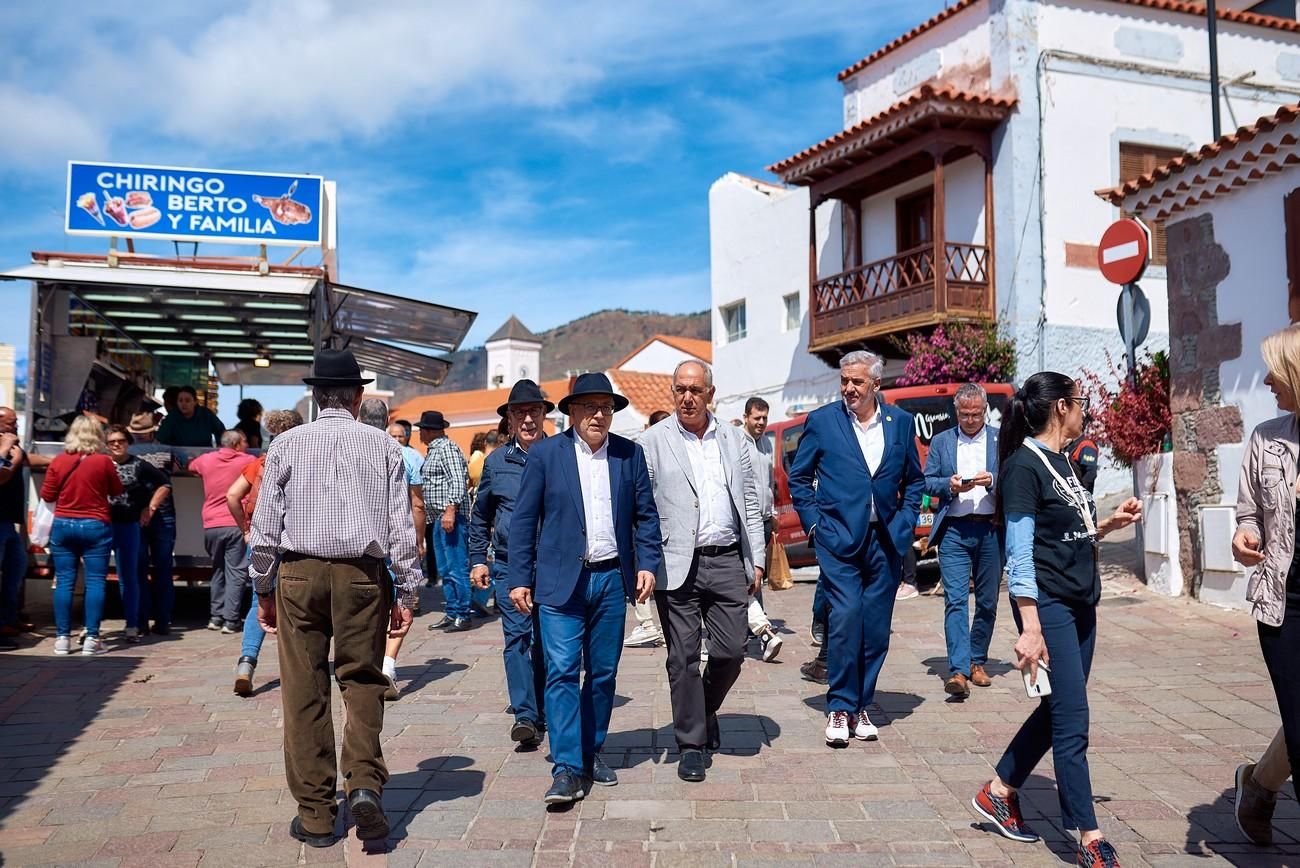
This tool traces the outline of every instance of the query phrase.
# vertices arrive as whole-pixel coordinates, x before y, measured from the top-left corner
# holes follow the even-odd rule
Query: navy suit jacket
[[[865,543],[874,498],[877,514],[897,554],[902,555],[912,543],[924,483],[915,438],[913,416],[897,407],[881,402],[877,411],[883,414],[885,449],[875,474],[870,473],[855,435],[844,402],[840,400],[809,413],[788,477],[789,491],[803,527],[820,544],[839,557],[850,558],[860,553]]]
[[[536,443],[529,450],[511,520],[508,572],[509,588],[529,587],[537,603],[558,606],[568,602],[578,589],[586,548],[585,512],[575,450],[575,433],[572,428]],[[662,559],[660,524],[643,450],[631,440],[610,433],[608,441],[608,463],[614,523],[624,585],[629,597],[635,597],[637,570],[657,573]]]
[[[925,476],[926,493],[940,502],[941,506],[937,512],[929,535],[929,546],[937,546],[941,539],[948,510],[953,498],[949,485],[950,478],[957,473],[957,449],[959,428],[955,427],[938,434],[932,439],[924,470]],[[996,497],[996,488],[998,477],[998,427],[986,424],[986,468],[993,476],[994,484],[989,493],[991,497]]]

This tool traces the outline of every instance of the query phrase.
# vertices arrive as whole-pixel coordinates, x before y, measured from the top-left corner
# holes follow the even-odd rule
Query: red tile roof
[[[632,407],[642,415],[647,417],[656,410],[674,411],[671,394],[672,378],[670,374],[663,374],[612,370],[608,372],[617,390],[629,399]]]
[[[711,363],[712,359],[712,345],[710,340],[691,338],[661,334],[655,334],[647,339],[611,367],[616,370],[621,368],[626,363],[656,341],[662,342],[688,355],[706,362]]]
[[[1164,200],[1173,199],[1160,205],[1159,219],[1263,177],[1267,172],[1280,171],[1284,166],[1300,164],[1296,146],[1300,144],[1300,124],[1296,133],[1284,134],[1278,143],[1266,142],[1255,148],[1245,147],[1259,136],[1295,122],[1300,118],[1300,104],[1283,105],[1275,112],[1201,147],[1198,151],[1182,155],[1137,178],[1125,180],[1120,186],[1096,191],[1097,195],[1117,206],[1125,205],[1129,210],[1142,211]],[[1150,195],[1137,202],[1129,201],[1134,195],[1158,186],[1165,188],[1157,195]],[[1224,155],[1233,155],[1221,166],[1214,166],[1202,171],[1192,171]],[[1163,183],[1176,178],[1180,181],[1175,188]],[[1195,196],[1190,193],[1199,186]]]
[[[838,78],[842,81],[854,75],[880,59],[962,11],[978,4],[982,0],[961,0],[935,15],[839,73]],[[1215,10],[1219,20],[1291,32],[1300,32],[1300,22],[1290,19],[1250,12],[1219,8]],[[1115,3],[1192,15],[1204,18],[1206,13],[1204,3],[1195,3],[1184,0],[1108,0]]]
[[[790,157],[768,166],[767,170],[779,175],[828,150],[852,139],[875,126],[885,124],[907,111],[923,103],[932,103],[977,108],[992,108],[1008,110],[1016,104],[1016,97],[996,97],[974,94],[943,85],[924,84],[913,93],[883,111],[823,140],[816,144]]]

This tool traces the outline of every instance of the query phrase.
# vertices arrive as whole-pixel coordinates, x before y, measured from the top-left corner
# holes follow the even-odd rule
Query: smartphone
[[[1040,698],[1048,695],[1052,692],[1049,677],[1049,670],[1046,664],[1040,660],[1038,664],[1037,677],[1031,684],[1031,674],[1027,667],[1022,673],[1026,693],[1029,698]]]
[[[973,482],[974,477],[962,477],[960,481],[962,485],[967,485]]]

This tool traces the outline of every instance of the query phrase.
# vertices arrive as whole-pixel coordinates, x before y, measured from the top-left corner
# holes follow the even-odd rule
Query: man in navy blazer
[[[644,603],[653,591],[662,556],[660,526],[644,454],[637,443],[609,433],[613,414],[628,405],[603,373],[580,374],[570,394],[559,401],[559,409],[570,417],[571,428],[532,447],[524,469],[510,525],[509,580],[511,602],[526,615],[538,604],[546,672],[545,702],[554,780],[544,799],[549,804],[568,803],[585,797],[587,782],[611,787],[618,779],[599,757],[611,718],[627,596]]]
[[[985,667],[995,622],[1003,562],[1001,536],[995,525],[995,488],[998,469],[998,427],[986,424],[987,396],[980,384],[966,383],[955,392],[954,404],[958,425],[937,435],[932,441],[925,466],[926,492],[940,503],[929,537],[929,546],[937,548],[946,601],[945,633],[949,662],[945,693],[963,700],[969,693],[969,683],[984,687],[992,684]],[[968,601],[972,579],[974,583],[975,609],[973,626],[968,620]]]
[[[816,552],[830,609],[828,624],[828,677],[826,742],[833,747],[847,746],[850,734],[861,740],[875,740],[879,734],[867,713],[888,648],[895,594],[900,580],[903,553],[911,545],[924,482],[919,461],[911,415],[879,399],[884,360],[873,352],[853,351],[840,360],[840,391],[843,399],[810,412],[788,478],[793,504]]]

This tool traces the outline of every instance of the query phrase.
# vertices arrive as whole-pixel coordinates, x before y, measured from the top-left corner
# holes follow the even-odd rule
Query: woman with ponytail
[[[1033,686],[1048,673],[1051,689],[1022,726],[997,765],[997,776],[972,799],[973,807],[1005,837],[1026,843],[1040,840],[1023,822],[1017,792],[1050,748],[1052,756],[1064,827],[1079,830],[1077,865],[1118,868],[1118,855],[1097,827],[1087,758],[1089,712],[1086,685],[1092,662],[1096,635],[1096,608],[1101,593],[1095,543],[1106,534],[1132,524],[1141,518],[1141,501],[1128,498],[1109,518],[1098,521],[1092,498],[1076,476],[1064,447],[1081,433],[1088,402],[1075,381],[1061,373],[1043,372],[1031,376],[1013,397],[1001,428],[997,508],[1006,528],[1006,559],[1013,614],[1021,634],[1015,646],[1016,668],[1026,672]]]

